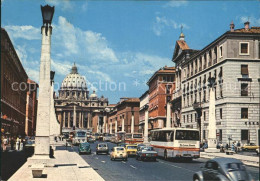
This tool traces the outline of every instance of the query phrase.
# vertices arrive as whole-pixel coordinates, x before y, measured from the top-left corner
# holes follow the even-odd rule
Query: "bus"
[[[125,136],[125,143],[130,144],[136,144],[143,143],[143,134],[141,133],[126,133]]]
[[[125,134],[127,134],[123,131],[118,131],[120,132],[115,133],[115,141],[116,145],[118,143],[120,143],[125,141]]]
[[[200,147],[199,134],[199,130],[195,129],[177,128],[162,128],[164,129],[152,130],[151,133],[151,139],[150,143],[158,153],[158,155],[164,157],[165,161],[169,158],[186,158],[190,160],[194,158],[199,158],[200,156]]]
[[[76,131],[75,134],[74,139],[73,137],[72,144],[74,145],[78,145],[80,143],[87,142],[87,133],[84,131]]]

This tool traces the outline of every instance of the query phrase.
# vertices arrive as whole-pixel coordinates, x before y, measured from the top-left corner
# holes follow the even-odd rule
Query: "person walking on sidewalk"
[[[14,150],[14,144],[15,142],[13,137],[12,137],[10,142],[11,146],[11,150]]]
[[[3,142],[3,151],[7,151],[6,150],[8,144],[8,140],[7,137],[4,137]]]

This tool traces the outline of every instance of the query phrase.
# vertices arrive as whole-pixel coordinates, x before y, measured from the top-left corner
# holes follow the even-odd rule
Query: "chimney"
[[[247,30],[249,30],[249,26],[250,22],[248,21],[244,23],[245,30],[249,31]]]
[[[235,26],[233,22],[233,20],[230,25],[230,31],[233,32],[234,32],[234,28]]]

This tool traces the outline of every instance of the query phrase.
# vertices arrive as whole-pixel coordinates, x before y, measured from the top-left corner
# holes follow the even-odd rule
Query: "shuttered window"
[[[248,108],[241,108],[241,119],[248,119]]]
[[[248,75],[248,65],[241,65],[241,74],[244,75]]]
[[[247,83],[243,83],[242,85],[241,83],[241,96],[248,96],[248,84]]]
[[[241,46],[240,50],[241,52],[239,53],[244,54],[248,54],[248,43],[241,43],[240,46]]]

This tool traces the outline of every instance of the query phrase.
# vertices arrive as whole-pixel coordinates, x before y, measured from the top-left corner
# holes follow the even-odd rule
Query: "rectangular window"
[[[193,118],[192,114],[191,113],[190,118],[191,116],[191,123]]]
[[[206,111],[204,111],[204,116],[203,117],[205,122],[206,120]]]
[[[220,119],[222,119],[222,108],[220,108]]]
[[[223,57],[223,47],[221,45],[219,49],[220,51],[220,57]]]
[[[205,141],[206,137],[206,130],[203,130],[203,138]]]
[[[240,43],[240,54],[243,55],[248,55],[249,53],[249,43],[245,42],[246,43]]]
[[[248,65],[241,65],[241,73],[243,78],[248,78],[249,74],[248,76],[249,73],[248,72]]]
[[[219,132],[219,141],[222,141],[222,129],[220,129]]]
[[[248,119],[248,108],[241,108],[241,119]]]
[[[185,116],[183,116],[183,121],[185,124]]]
[[[248,130],[241,130],[241,140],[248,140],[249,136],[248,135]]]
[[[246,83],[242,83],[241,86],[241,96],[248,96],[248,84]]]

